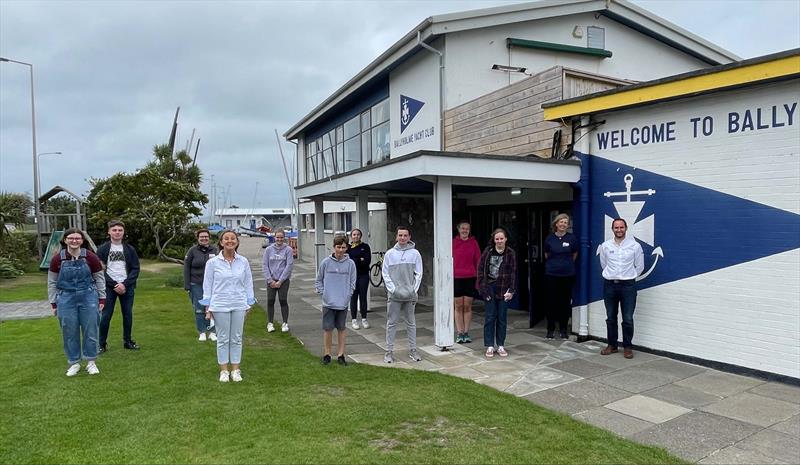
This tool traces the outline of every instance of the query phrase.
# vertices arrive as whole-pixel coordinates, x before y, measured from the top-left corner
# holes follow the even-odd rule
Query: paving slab
[[[597,405],[584,399],[576,398],[565,393],[552,389],[548,389],[527,395],[522,397],[540,406],[570,415],[586,411],[597,407]]]
[[[521,376],[513,374],[501,374],[503,375],[486,376],[474,379],[475,382],[481,384],[488,386],[500,391],[504,391],[521,379]]]
[[[654,360],[648,361],[640,366],[671,375],[677,380],[684,379],[698,374],[707,371],[708,369],[700,366],[666,358],[661,358]]]
[[[643,352],[635,351],[635,355],[633,359],[625,359],[623,355],[623,351],[621,347],[618,353],[605,356],[599,354],[599,349],[597,354],[587,357],[586,360],[596,363],[603,364],[615,368],[620,369],[638,365],[646,362],[655,360],[662,357]]]
[[[39,300],[37,301],[30,301],[6,303],[0,303],[0,321],[24,319],[32,319],[49,317],[53,316],[50,303],[46,300]]]
[[[640,432],[654,426],[652,423],[626,415],[620,413],[603,407],[598,407],[593,409],[578,413],[573,415],[573,418],[613,432],[617,435],[630,438]]]
[[[796,404],[800,404],[800,387],[777,382],[767,382],[750,389],[749,392],[760,395]]]
[[[665,448],[672,453],[682,458],[696,462],[720,449],[731,445],[760,430],[758,426],[724,417],[702,412],[691,412],[634,434],[631,439],[642,443],[656,445]]]
[[[590,378],[615,371],[616,369],[609,366],[591,362],[583,358],[578,358],[561,362],[550,365],[552,368],[567,372],[585,378]]]
[[[787,434],[791,436],[800,438],[800,415],[795,415],[789,419],[771,426],[769,429]]]
[[[551,388],[581,380],[581,377],[545,366],[546,367],[538,367],[527,371],[524,375],[524,379],[529,382]]]
[[[630,396],[628,392],[586,379],[558,386],[552,390],[569,396],[579,402],[585,402],[595,407],[603,406],[607,404],[624,398]]]
[[[487,377],[487,375],[469,367],[462,366],[460,367],[444,368],[439,371],[442,373],[462,378],[474,380]]]
[[[668,384],[643,392],[644,395],[687,408],[694,409],[722,400],[723,397],[706,393],[690,388],[674,384]]]
[[[788,403],[783,401],[746,392],[742,392],[714,403],[701,407],[700,410],[762,426],[767,427],[786,420],[800,412],[800,405]]]
[[[619,370],[614,372],[592,378],[595,381],[634,393],[641,393],[672,382],[676,379],[673,375],[653,370],[638,365]]]
[[[640,395],[634,395],[605,405],[606,408],[637,418],[656,424],[662,423],[687,413],[691,412],[691,410],[656,399]]]
[[[768,465],[785,463],[778,460],[753,451],[742,449],[735,446],[729,446],[713,453],[705,458],[699,461],[700,464],[718,464],[722,465],[741,464],[763,464]]]
[[[711,394],[727,397],[752,388],[764,383],[764,381],[743,376],[731,374],[713,370],[706,371],[682,380],[676,382],[675,384],[691,388]]]
[[[759,453],[778,460],[788,464],[796,464],[800,463],[800,441],[797,437],[766,429],[751,436],[736,444],[737,447]]]
[[[520,363],[517,361],[504,359],[506,360],[498,360],[484,361],[480,363],[472,364],[469,367],[487,375],[492,375],[506,373],[521,375],[530,369],[529,365]]]

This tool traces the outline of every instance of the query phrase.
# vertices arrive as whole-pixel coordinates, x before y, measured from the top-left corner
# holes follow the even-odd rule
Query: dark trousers
[[[351,297],[350,306],[351,315],[352,319],[356,319],[358,315],[357,305],[360,303],[360,312],[362,318],[367,318],[367,311],[368,307],[367,294],[368,287],[370,283],[368,274],[357,275],[356,287]]]
[[[106,286],[106,301],[104,309],[101,314],[100,325],[99,343],[102,346],[106,344],[110,323],[114,313],[116,301],[119,300],[123,319],[123,342],[128,343],[132,341],[132,312],[134,300],[134,288],[127,288],[125,294],[119,296],[112,287]]]
[[[267,322],[274,322],[274,311],[276,296],[277,295],[280,304],[282,320],[284,323],[288,323],[289,310],[288,301],[288,289],[291,281],[288,279],[282,282],[280,287],[276,289],[269,286],[267,288]]]
[[[567,325],[572,313],[572,306],[571,302],[573,285],[575,280],[575,276],[567,276],[563,277],[546,275],[545,279],[547,291],[547,329],[548,333],[554,332],[557,321],[561,333],[568,333],[569,329]]]
[[[621,310],[622,316],[623,347],[631,347],[634,330],[633,314],[635,309],[637,293],[635,280],[604,280],[604,300],[607,316],[607,332],[608,344],[613,347],[618,347],[618,324],[617,316],[618,310]]]

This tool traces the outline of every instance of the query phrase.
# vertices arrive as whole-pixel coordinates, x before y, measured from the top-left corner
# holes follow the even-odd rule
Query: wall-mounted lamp
[[[511,195],[521,195],[522,191],[522,189],[520,188],[511,188],[511,192],[510,190]]]
[[[523,67],[511,66],[495,64],[493,64],[491,68],[493,70],[497,70],[507,72],[517,72],[525,74],[527,68]]]

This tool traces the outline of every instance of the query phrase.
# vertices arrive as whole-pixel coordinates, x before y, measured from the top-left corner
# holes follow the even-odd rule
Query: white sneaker
[[[237,369],[238,370],[233,370],[231,374],[231,380],[234,382],[241,382],[243,379],[241,375],[241,371]]]
[[[86,371],[87,371],[89,375],[95,375],[100,373],[100,371],[95,362],[96,361],[89,361],[86,367]]]
[[[289,332],[289,327],[288,323],[283,322],[281,327],[281,331],[285,333],[288,332]]]
[[[206,341],[207,339],[206,333],[204,332],[199,334],[198,341]]]
[[[275,330],[274,326],[272,322],[269,322],[267,325],[267,331],[270,332],[270,333],[275,331]]]
[[[411,351],[410,349],[409,356],[410,360],[414,362],[418,362],[422,360],[420,356],[418,354],[416,349],[412,349]]]
[[[208,340],[213,341],[217,341],[217,337],[215,333],[214,332],[210,332],[208,335]]]
[[[393,363],[394,359],[393,360],[393,355],[392,351],[386,351],[384,357],[384,362],[387,363]]]
[[[71,377],[75,376],[79,373],[81,366],[78,362],[74,364],[70,365],[66,373],[66,376]]]
[[[362,318],[361,322],[361,326],[365,329],[366,329],[370,328],[370,324],[368,322],[366,318]]]
[[[230,372],[226,370],[222,370],[224,371],[220,371],[219,380],[221,382],[225,383],[229,382],[230,378]]]
[[[352,324],[351,322],[352,329],[356,330],[360,329],[360,326],[357,319],[352,319]]]
[[[494,357],[494,347],[492,346],[490,346],[486,348],[485,356],[488,358],[490,358]]]
[[[506,357],[508,354],[504,347],[505,346],[499,346],[497,350],[497,354],[502,357]]]

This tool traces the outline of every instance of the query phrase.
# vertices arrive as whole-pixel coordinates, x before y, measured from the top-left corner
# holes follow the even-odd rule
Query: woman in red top
[[[459,235],[452,239],[452,250],[454,269],[455,322],[457,334],[456,343],[468,343],[472,342],[469,332],[472,316],[472,304],[476,286],[477,268],[481,253],[476,239],[470,235],[470,224],[466,221],[461,221],[457,227]]]

